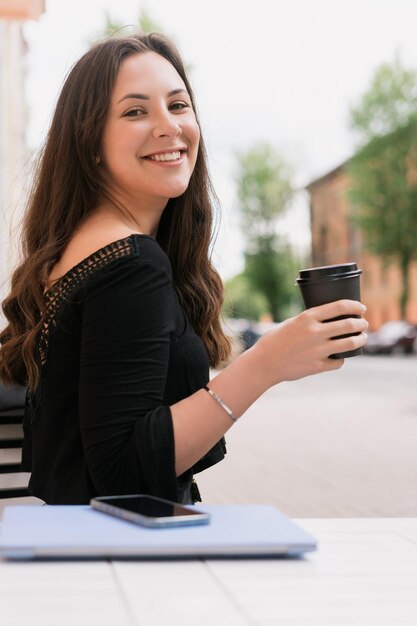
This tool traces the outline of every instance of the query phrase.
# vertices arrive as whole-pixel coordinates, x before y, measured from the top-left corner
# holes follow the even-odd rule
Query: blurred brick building
[[[325,175],[313,181],[307,186],[310,196],[310,207],[312,238],[312,260],[314,266],[342,263],[355,261],[363,271],[361,280],[362,298],[368,309],[366,316],[373,331],[386,321],[401,319],[400,307],[401,277],[399,267],[394,264],[385,266],[381,259],[365,251],[360,230],[352,225],[350,218],[352,210],[347,199],[347,192],[349,185],[346,162]],[[408,303],[406,317],[408,321],[417,324],[417,262],[414,262],[410,272],[410,298]]]

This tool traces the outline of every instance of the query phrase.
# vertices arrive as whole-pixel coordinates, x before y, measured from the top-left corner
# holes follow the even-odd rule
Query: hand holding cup
[[[361,317],[366,308],[360,302],[344,299],[311,308],[281,323],[263,335],[253,347],[244,353],[247,358],[253,352],[254,361],[254,375],[262,392],[281,382],[297,380],[307,376],[339,369],[344,363],[343,358],[335,359],[328,358],[335,352],[344,353],[360,349],[366,341],[367,321]]]
[[[360,301],[360,293],[359,278],[361,270],[354,263],[335,266],[329,266],[301,270],[297,283],[300,287],[306,310],[294,317],[286,320],[260,338],[256,344],[245,353],[246,358],[254,358],[254,372],[258,387],[264,391],[270,387],[284,381],[296,380],[310,375],[338,369],[344,364],[344,358],[360,354],[365,343],[368,323],[362,316],[366,308]]]

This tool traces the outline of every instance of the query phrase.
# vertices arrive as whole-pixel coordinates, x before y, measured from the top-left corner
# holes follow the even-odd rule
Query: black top
[[[175,473],[175,456],[172,417],[169,406],[190,395],[205,385],[209,379],[209,362],[204,346],[191,327],[178,301],[172,282],[172,273],[168,257],[154,239],[145,235],[132,235],[101,248],[66,273],[46,294],[46,307],[43,328],[38,339],[38,356],[41,368],[41,382],[34,393],[29,393],[26,400],[22,470],[32,472],[29,487],[31,493],[51,504],[86,503],[94,496],[145,493],[173,500],[187,501],[192,475],[221,460],[226,452],[223,439],[191,469],[177,479]]]

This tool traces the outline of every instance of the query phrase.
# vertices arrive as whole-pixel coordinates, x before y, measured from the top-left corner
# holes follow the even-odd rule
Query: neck
[[[128,201],[125,199],[104,199],[97,208],[97,212],[102,216],[107,216],[110,218],[115,218],[133,231],[149,235],[156,238],[160,220],[167,203],[167,199],[151,198],[145,203],[142,199],[140,202]]]

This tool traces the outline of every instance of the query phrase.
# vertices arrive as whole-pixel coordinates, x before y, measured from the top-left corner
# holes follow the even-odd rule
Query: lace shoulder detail
[[[147,235],[130,235],[130,236],[108,244],[87,257],[72,268],[58,280],[54,284],[45,294],[45,306],[44,319],[38,342],[38,349],[41,366],[46,363],[47,352],[51,333],[56,326],[60,311],[68,298],[90,278],[102,269],[118,259],[131,256],[137,253],[136,238]]]

